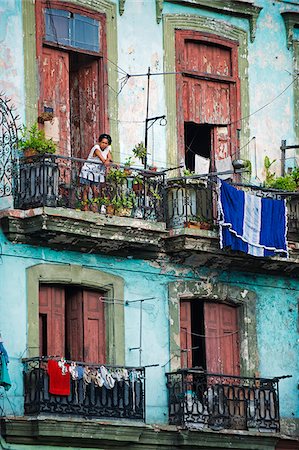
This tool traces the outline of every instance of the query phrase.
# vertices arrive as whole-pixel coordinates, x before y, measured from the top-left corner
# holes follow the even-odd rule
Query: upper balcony
[[[299,242],[299,194],[243,185],[239,187],[262,197],[286,198],[288,206],[288,236],[290,257],[287,261],[283,258],[256,258],[236,252],[219,249],[219,236],[217,222],[217,192],[216,183],[211,178],[187,177],[169,178],[166,171],[158,172],[127,167],[112,166],[104,183],[100,185],[93,183],[93,172],[90,173],[90,184],[84,184],[80,178],[80,170],[85,160],[54,155],[44,155],[16,160],[13,167],[13,196],[14,208],[1,211],[2,228],[10,240],[36,245],[44,245],[55,248],[85,252],[99,252],[152,258],[158,252],[165,252],[171,257],[179,256],[191,264],[220,267],[224,264],[228,267],[242,267],[246,270],[254,270],[258,268],[262,271],[297,273]]]

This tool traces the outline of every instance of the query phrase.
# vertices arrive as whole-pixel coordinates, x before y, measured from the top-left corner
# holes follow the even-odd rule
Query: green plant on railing
[[[121,168],[111,168],[108,173],[107,178],[108,181],[112,182],[123,185],[128,177],[128,175],[127,171]]]
[[[57,145],[52,141],[54,140],[46,138],[44,130],[40,130],[37,123],[34,123],[30,128],[23,126],[21,133],[21,138],[18,143],[18,148],[22,151],[31,150],[31,156],[33,153],[38,154],[48,154],[46,153],[52,154],[56,152]]]
[[[136,144],[132,151],[135,157],[140,159],[143,160],[146,156],[147,153],[147,149],[145,147],[143,142],[139,142],[141,143]]]
[[[183,174],[185,177],[195,175],[195,172],[190,170],[186,168],[183,170]]]
[[[161,200],[162,197],[161,196],[158,192],[158,187],[157,185],[155,189],[152,185],[149,190],[149,194],[156,200]]]
[[[244,168],[247,169],[247,173],[251,176],[252,172],[252,164],[250,160],[244,160]]]
[[[291,192],[295,191],[297,188],[297,184],[291,174],[283,177],[279,177],[275,179],[271,182],[269,187],[281,190],[283,190]]]
[[[296,168],[295,167],[291,173],[291,177],[292,176],[296,183],[297,187],[299,187],[299,167]]]
[[[264,160],[264,164],[266,175],[265,183],[266,187],[269,187],[270,185],[274,180],[276,176],[275,173],[270,171],[271,166],[276,162],[276,159],[275,159],[271,161],[269,157],[267,156],[265,156]]]
[[[297,190],[299,186],[299,168],[295,168],[291,173],[284,176],[276,177],[275,173],[270,171],[270,167],[277,161],[275,160],[271,161],[267,155],[264,160],[264,164],[266,172],[265,188],[266,187],[292,192]]]

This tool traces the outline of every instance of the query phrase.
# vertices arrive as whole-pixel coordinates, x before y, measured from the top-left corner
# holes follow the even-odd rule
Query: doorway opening
[[[198,173],[205,173],[209,172],[210,168],[211,152],[212,130],[212,126],[208,124],[199,124],[192,122],[185,122],[184,125],[185,149],[185,164],[187,169],[193,172]]]

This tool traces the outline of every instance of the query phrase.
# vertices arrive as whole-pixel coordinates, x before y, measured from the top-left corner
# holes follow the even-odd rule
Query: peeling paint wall
[[[170,370],[172,357],[169,345],[169,319],[168,294],[170,283],[179,282],[193,283],[194,289],[207,293],[212,291],[223,297],[229,292],[229,296],[245,303],[255,298],[257,349],[251,344],[241,351],[244,360],[248,351],[251,361],[256,357],[251,352],[258,352],[258,366],[254,367],[264,377],[287,375],[294,377],[280,382],[280,404],[282,417],[299,418],[298,400],[296,396],[299,370],[298,351],[298,308],[299,282],[276,277],[234,273],[224,273],[210,272],[204,269],[197,271],[182,265],[172,264],[157,260],[154,264],[141,260],[64,252],[9,243],[1,234],[0,296],[1,314],[0,329],[11,360],[9,368],[14,387],[8,392],[10,403],[4,399],[6,414],[22,414],[23,403],[22,370],[20,359],[27,355],[27,343],[26,268],[43,263],[54,263],[73,264],[103,271],[123,278],[125,286],[124,300],[133,300],[154,298],[143,303],[142,355],[141,365],[159,364],[159,366],[146,369],[146,413],[148,423],[165,423],[167,419],[167,397],[165,373]],[[125,306],[125,357],[127,366],[139,366],[139,351],[129,349],[139,346],[140,302]],[[250,313],[244,315],[244,323],[250,319]],[[253,339],[253,332],[249,332],[247,339]],[[246,367],[250,373],[253,367]],[[246,324],[248,331],[251,325]]]
[[[19,115],[23,118],[24,112],[24,77],[23,54],[22,16],[22,5],[20,0],[2,0],[0,3],[0,91],[12,99],[12,102],[15,106]]]
[[[211,277],[213,284],[220,282],[240,286],[246,302],[246,290],[254,291],[256,295],[257,344],[260,376],[294,375],[281,383],[280,400],[282,417],[299,418],[298,391],[298,308],[299,282],[283,278],[260,276],[250,274],[194,272],[187,267],[175,265],[171,266],[137,260],[57,251],[9,243],[1,234],[0,277],[0,330],[11,358],[10,369],[13,387],[8,393],[10,403],[4,398],[6,414],[21,414],[23,405],[22,368],[19,360],[27,353],[26,268],[39,263],[71,263],[103,270],[123,277],[125,282],[125,300],[155,297],[143,303],[143,321],[142,364],[160,364],[147,370],[147,421],[152,422],[167,422],[167,396],[164,373],[170,368],[168,288],[171,282],[182,279],[198,280],[201,275]],[[263,161],[265,155],[277,160],[276,167],[279,171],[280,145],[282,139],[287,139],[287,143],[297,143],[294,126],[294,93],[291,85],[279,98],[272,102],[293,80],[293,49],[288,50],[284,23],[280,14],[281,10],[299,10],[296,5],[275,1],[259,0],[255,3],[264,8],[259,16],[256,38],[252,44],[248,38],[249,82],[249,104],[245,93],[240,94],[249,109],[249,130],[241,136],[242,153],[251,159],[253,164],[253,178],[264,179]],[[155,2],[126,0],[124,15],[117,15],[118,53],[117,65],[129,74],[147,73],[148,66],[153,73],[164,70],[163,21],[157,24]],[[24,117],[24,91],[22,17],[22,2],[18,0],[1,0],[0,5],[0,90],[12,97],[20,115]],[[110,91],[110,101],[118,102],[119,116],[110,120],[119,121],[119,135],[112,138],[120,141],[121,157],[123,161],[128,157],[133,146],[144,139],[144,123],[146,107],[147,77],[131,77],[118,95]],[[125,334],[126,364],[139,365],[139,351],[128,349],[139,346],[139,302],[125,307]],[[246,19],[166,2],[162,14],[186,14],[214,19],[241,29],[249,34],[249,23]],[[149,132],[149,162],[165,168],[167,161],[167,153],[173,150],[168,148],[167,128],[156,123]],[[166,111],[165,79],[161,76],[151,77],[149,116],[174,115],[175,111]],[[120,88],[124,74],[121,70],[118,74]],[[242,350],[244,359],[249,352],[245,344]],[[253,113],[268,103],[259,113]],[[299,39],[298,31],[294,38]]]

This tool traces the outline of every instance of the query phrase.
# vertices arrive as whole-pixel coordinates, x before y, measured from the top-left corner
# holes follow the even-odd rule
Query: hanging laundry
[[[235,188],[227,183],[219,180],[220,185],[218,201],[218,208],[220,231],[220,248],[229,247],[233,250],[241,251],[251,255],[261,257],[279,255],[288,257],[287,243],[286,239],[287,231],[287,212],[285,200],[277,200],[258,197]]]
[[[0,356],[0,386],[3,386],[6,391],[10,389],[11,387],[11,382],[7,366],[6,359],[3,353],[1,353]]]
[[[59,366],[59,362],[55,360],[49,360],[48,363],[49,387],[49,393],[51,394],[65,396],[70,396],[70,374],[68,369],[68,365],[64,365],[67,369],[65,372],[64,368]]]
[[[8,354],[4,346],[2,341],[0,339],[0,354],[3,354],[6,364],[10,363],[9,362],[9,359]]]
[[[206,158],[197,154],[195,154],[195,170],[194,168],[195,174],[205,174],[209,173],[210,169],[210,159],[208,158]]]
[[[229,171],[232,173],[228,174],[218,175],[219,178],[223,180],[227,180],[227,179],[232,177],[233,168],[232,163],[231,157],[229,156],[225,157],[227,158],[221,159],[216,159],[215,161],[216,171],[219,173],[227,171]]]

